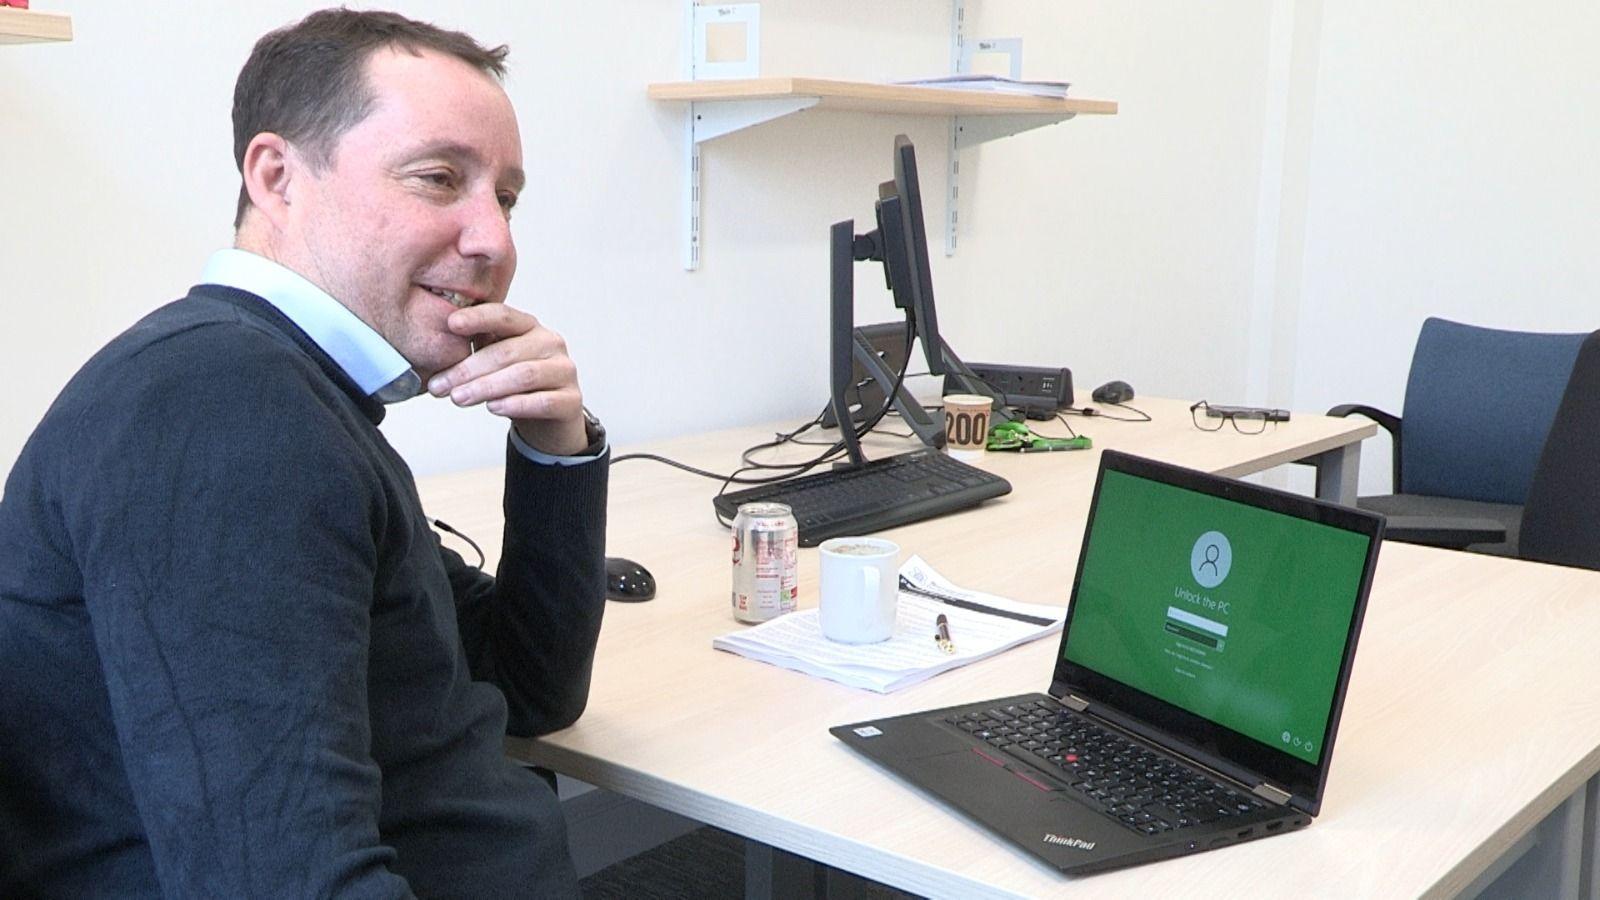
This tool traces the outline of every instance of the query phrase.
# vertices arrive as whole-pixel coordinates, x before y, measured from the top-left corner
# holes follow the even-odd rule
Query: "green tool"
[[[1092,441],[1086,436],[1076,436],[1069,438],[1055,438],[1036,435],[1023,422],[1001,422],[991,429],[985,448],[991,451],[1034,452],[1045,452],[1086,449],[1092,447]]]

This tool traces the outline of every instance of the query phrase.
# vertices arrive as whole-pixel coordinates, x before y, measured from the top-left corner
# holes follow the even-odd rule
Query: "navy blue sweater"
[[[508,447],[502,563],[495,579],[477,572],[440,544],[426,522],[410,471],[377,429],[384,412],[282,314],[251,294],[204,285],[138,323],[85,364],[47,413],[13,467],[0,504],[0,896],[528,896],[573,893],[574,878],[558,806],[548,785],[504,759],[503,736],[546,733],[574,722],[584,706],[603,605],[605,460],[571,467],[536,465]]]

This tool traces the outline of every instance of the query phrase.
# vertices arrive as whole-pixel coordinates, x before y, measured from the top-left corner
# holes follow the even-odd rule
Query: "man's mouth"
[[[447,290],[425,285],[421,285],[424,289],[446,300],[458,308],[464,309],[476,304],[478,300],[455,291]]]

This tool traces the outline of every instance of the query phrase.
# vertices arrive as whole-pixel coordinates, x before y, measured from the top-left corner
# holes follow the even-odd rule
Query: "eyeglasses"
[[[1190,406],[1191,416],[1195,427],[1205,431],[1219,431],[1225,422],[1230,422],[1238,433],[1252,435],[1259,434],[1266,430],[1269,421],[1266,410],[1221,410],[1209,406],[1204,399]]]

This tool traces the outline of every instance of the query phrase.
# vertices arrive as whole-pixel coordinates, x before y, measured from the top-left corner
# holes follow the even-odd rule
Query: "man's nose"
[[[490,192],[485,196],[475,196],[465,211],[459,243],[459,251],[464,257],[481,259],[491,265],[500,265],[514,258],[514,245],[506,212],[494,192]]]

